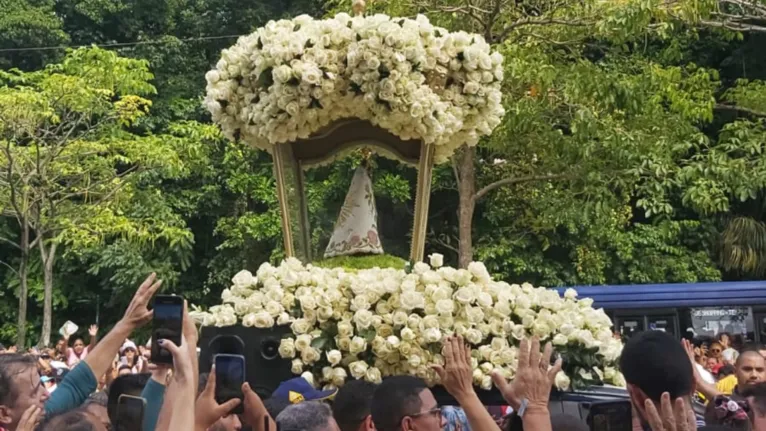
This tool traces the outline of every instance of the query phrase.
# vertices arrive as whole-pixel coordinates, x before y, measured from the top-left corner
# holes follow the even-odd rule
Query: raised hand
[[[148,310],[149,303],[154,295],[162,284],[162,280],[156,280],[156,274],[152,273],[140,286],[127,308],[122,320],[133,329],[137,328],[142,326],[151,320],[154,312]]]
[[[649,399],[645,400],[646,419],[653,431],[696,431],[697,429],[695,414],[691,408],[687,406],[683,398],[677,398],[673,404],[671,402],[669,393],[665,392],[661,398],[660,411],[658,411],[653,401]]]
[[[43,411],[39,406],[33,405],[28,408],[23,414],[17,426],[16,431],[34,431],[37,424],[41,418]]]
[[[276,430],[276,425],[274,421],[270,416],[261,399],[251,388],[249,383],[245,382],[242,386],[242,392],[244,396],[244,413],[243,415],[246,423],[254,429],[260,429],[257,427],[262,427],[262,431]]]
[[[91,337],[95,337],[97,335],[98,331],[98,326],[94,324],[89,327],[89,334]]]
[[[242,402],[238,399],[232,399],[222,404],[218,404],[215,398],[216,382],[216,378],[215,367],[213,366],[208,378],[205,389],[197,399],[195,407],[195,425],[196,429],[207,429],[213,426],[218,420],[227,415]]]
[[[547,407],[550,393],[555,381],[555,377],[562,367],[562,362],[560,357],[552,367],[549,365],[552,354],[552,345],[548,342],[541,354],[539,338],[535,337],[530,341],[525,339],[521,341],[517,372],[514,381],[509,384],[502,375],[496,372],[492,374],[493,381],[508,403],[517,411],[521,405],[522,401],[526,399],[529,405],[543,406]]]
[[[439,376],[442,384],[449,393],[458,400],[467,395],[474,393],[471,360],[471,350],[469,346],[466,346],[461,336],[453,336],[446,339],[442,352],[445,359],[445,366],[436,365],[432,366]]]

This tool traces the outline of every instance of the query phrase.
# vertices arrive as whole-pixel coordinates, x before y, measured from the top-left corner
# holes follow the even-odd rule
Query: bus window
[[[616,320],[617,322],[617,327],[621,336],[627,338],[645,330],[645,324],[643,316],[617,316]]]
[[[674,316],[648,316],[648,322],[649,330],[655,330],[659,331],[666,332],[674,336],[678,335]]]
[[[751,342],[754,338],[754,321],[751,309],[748,307],[708,307],[706,308],[693,308],[690,310],[693,329],[698,336],[706,336],[715,337],[721,333],[725,332],[735,336],[742,336],[744,342]]]

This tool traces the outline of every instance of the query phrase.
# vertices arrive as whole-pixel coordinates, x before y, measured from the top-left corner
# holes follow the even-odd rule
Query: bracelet
[[[525,398],[521,400],[519,408],[517,412],[517,414],[519,418],[523,418],[529,403],[527,399]]]

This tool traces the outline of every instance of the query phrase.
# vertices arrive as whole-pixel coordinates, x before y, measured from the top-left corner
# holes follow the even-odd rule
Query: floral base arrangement
[[[445,363],[441,355],[442,339],[451,334],[462,335],[473,347],[474,384],[484,389],[491,389],[491,373],[497,369],[510,380],[515,376],[519,340],[533,336],[552,342],[557,353],[564,358],[564,369],[555,380],[560,390],[602,384],[625,385],[624,377],[614,368],[623,346],[612,334],[612,323],[603,310],[593,308],[591,299],[577,299],[577,292],[570,288],[562,298],[556,291],[526,284],[518,285],[493,280],[483,263],[473,262],[466,270],[443,266],[443,256],[435,254],[430,256],[430,264],[418,263],[407,269],[378,268],[349,271],[342,268],[324,268],[303,264],[295,259],[287,259],[277,267],[264,263],[254,275],[244,270],[233,277],[233,286],[222,293],[223,304],[212,307],[207,311],[196,309],[192,314],[201,325],[222,327],[240,324],[247,327],[269,328],[279,325],[290,325],[293,334],[282,340],[279,350],[281,357],[292,361],[292,371],[320,387],[340,387],[350,378],[378,382],[387,376],[408,374],[423,378],[430,386],[440,383],[431,366]]]

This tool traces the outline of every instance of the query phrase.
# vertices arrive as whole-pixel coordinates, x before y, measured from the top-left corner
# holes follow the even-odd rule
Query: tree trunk
[[[458,183],[459,201],[459,207],[458,211],[459,221],[459,268],[466,268],[473,260],[472,233],[472,222],[476,203],[475,196],[476,189],[475,182],[475,148],[471,147],[464,147],[457,156],[456,163],[456,179]]]
[[[56,251],[57,246],[54,242],[46,252],[45,248],[44,241],[40,240],[39,247],[43,264],[44,286],[44,311],[42,333],[38,344],[41,348],[49,345],[50,341],[52,321],[52,306],[53,274]]]
[[[25,351],[26,335],[26,328],[28,301],[28,273],[29,251],[29,228],[25,219],[21,219],[21,238],[20,242],[21,254],[21,258],[19,266],[19,277],[20,281],[19,290],[19,305],[17,327],[17,335],[16,342],[19,351]]]

